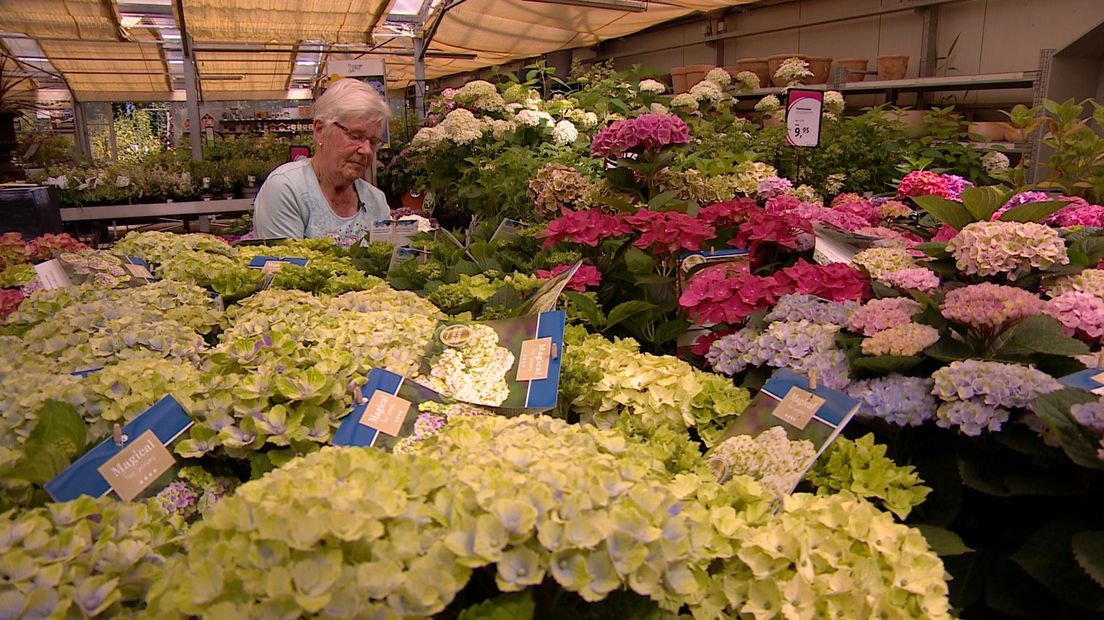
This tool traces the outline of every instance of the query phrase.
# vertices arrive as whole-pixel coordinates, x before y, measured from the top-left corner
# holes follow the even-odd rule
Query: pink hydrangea
[[[790,292],[773,277],[759,277],[744,273],[737,273],[731,276],[723,271],[704,271],[692,279],[679,298],[679,305],[686,310],[691,319],[704,324],[726,323],[733,324],[739,323],[752,313],[775,304],[780,296]]]
[[[543,247],[547,248],[561,241],[566,241],[596,247],[602,240],[627,234],[631,229],[620,216],[606,214],[597,209],[593,209],[582,211],[575,211],[565,209],[559,219],[550,222],[543,234],[545,238]]]
[[[938,276],[930,269],[923,267],[911,267],[883,274],[880,280],[891,286],[907,290],[915,290],[923,292],[929,292],[938,288],[940,284]]]
[[[800,259],[794,266],[790,266],[773,275],[779,284],[794,292],[817,296],[830,301],[840,302],[849,301],[860,301],[870,296],[870,282],[864,273],[843,263],[824,265],[812,264]]]
[[[984,283],[955,289],[946,295],[941,312],[944,317],[953,322],[979,330],[989,332],[1001,331],[1017,324],[1029,317],[1040,314],[1044,308],[1044,302],[1033,293],[1019,288],[989,283]]]
[[[737,235],[728,243],[737,247],[749,249],[754,255],[757,248],[763,244],[774,244],[796,250],[810,249],[814,240],[812,235],[813,231],[810,222],[789,213],[780,215],[765,213],[740,224]]]
[[[869,226],[869,222],[862,217],[850,212],[823,207],[819,204],[803,202],[792,196],[776,196],[766,202],[765,213],[776,214],[787,214],[807,220],[812,223],[821,222],[832,225],[847,231],[852,231]]]
[[[940,174],[929,171],[922,170],[910,172],[902,178],[897,191],[897,197],[902,198],[912,196],[936,196],[953,200],[959,197],[953,191],[947,180]]]
[[[24,298],[23,294],[19,290],[9,289],[0,289],[0,319],[4,319],[17,310]]]
[[[1062,227],[1081,226],[1104,227],[1104,206],[1089,203],[1082,198],[1076,197],[1069,199],[1069,205],[1056,212],[1046,219],[1044,223]]]
[[[882,214],[880,209],[871,202],[854,193],[846,193],[838,196],[831,202],[831,208],[836,211],[854,215],[866,221],[867,225],[874,226],[878,224],[882,219]]]
[[[1052,297],[1071,291],[1086,293],[1104,299],[1104,271],[1100,267],[1093,269],[1085,269],[1076,274],[1062,277],[1051,283],[1046,293]]]
[[[624,218],[624,222],[640,232],[640,237],[633,243],[636,247],[662,255],[669,255],[680,250],[697,251],[701,249],[701,244],[715,237],[715,229],[710,225],[686,214],[675,212],[661,212],[641,210],[634,214]]]
[[[1060,322],[1068,335],[1075,335],[1078,331],[1096,342],[1104,342],[1104,300],[1089,294],[1071,291],[1062,294],[1050,300],[1044,308],[1044,312]]]
[[[599,131],[592,140],[591,149],[592,154],[597,157],[617,157],[628,151],[636,149],[657,150],[669,145],[690,143],[689,126],[678,116],[667,114],[645,114],[635,118],[616,121]]]
[[[932,238],[930,241],[938,243],[947,243],[957,236],[958,230],[944,223]]]
[[[90,248],[68,234],[55,234],[47,233],[33,240],[28,246],[28,252],[32,260],[48,260],[66,252],[76,252]]]
[[[699,208],[698,219],[718,227],[733,226],[751,219],[763,212],[752,198],[737,198],[733,200],[720,202]]]
[[[781,195],[794,187],[788,179],[776,176],[770,176],[760,181],[758,185],[757,192],[758,196],[763,199],[767,199]]]
[[[1056,264],[1069,264],[1065,243],[1056,230],[1041,224],[1031,223],[982,221],[968,224],[948,243],[946,249],[955,258],[957,268],[969,275],[991,276],[1005,273],[1013,280],[1035,269],[1045,269]]]
[[[581,292],[585,291],[588,287],[596,287],[600,285],[601,281],[601,273],[596,267],[586,264],[582,264],[572,276],[566,286],[567,289]],[[542,279],[550,279],[559,275],[565,272],[571,268],[572,263],[553,266],[551,270],[547,270],[539,269],[535,271],[535,276]]]
[[[872,300],[855,310],[850,317],[847,328],[851,331],[871,336],[881,331],[909,323],[913,317],[922,310],[922,306],[917,302],[909,298],[901,297],[892,297]]]
[[[877,332],[862,342],[861,347],[864,354],[878,356],[915,356],[938,341],[940,336],[938,330],[930,326],[910,322]]]

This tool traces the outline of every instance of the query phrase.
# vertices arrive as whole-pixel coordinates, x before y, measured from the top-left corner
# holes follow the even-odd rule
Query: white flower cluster
[[[690,110],[697,110],[699,107],[697,98],[693,94],[687,93],[681,93],[673,97],[671,101],[671,106],[675,108],[684,108]]]
[[[698,102],[706,101],[713,102],[721,101],[725,97],[725,93],[715,82],[708,80],[704,80],[692,86],[689,92]]]
[[[447,138],[444,129],[440,126],[433,126],[431,127],[422,127],[412,138],[409,146],[412,150],[419,151],[431,150],[437,146]]]
[[[494,85],[489,82],[481,80],[476,80],[467,83],[455,93],[454,99],[476,109],[487,111],[495,111],[502,110],[505,106],[505,101]]]
[[[824,93],[823,104],[824,112],[830,114],[838,116],[843,113],[845,106],[845,100],[843,96],[840,92],[831,90]]]
[[[805,440],[790,440],[782,426],[774,426],[753,438],[749,435],[740,435],[727,439],[715,447],[707,457],[707,462],[718,476],[719,481],[723,482],[736,475],[747,475],[756,479],[769,491],[781,498],[790,493],[815,459],[816,451],[812,442]]]
[[[567,145],[575,142],[579,134],[577,129],[573,123],[569,120],[561,120],[555,124],[552,134],[554,143],[558,145]]]
[[[483,134],[483,125],[469,110],[462,108],[457,108],[449,112],[440,125],[448,139],[459,145],[464,145],[479,140]]]
[[[790,86],[801,84],[804,79],[814,76],[812,72],[808,70],[809,64],[805,61],[796,57],[792,57],[784,60],[774,74],[774,77]]]
[[[705,80],[715,84],[722,89],[732,83],[732,77],[724,68],[717,67],[710,70],[706,75]]]
[[[483,117],[481,121],[484,133],[490,132],[495,140],[501,140],[505,138],[506,134],[517,129],[517,122],[510,120],[495,119],[490,117]]]
[[[414,380],[441,393],[456,399],[471,403],[490,406],[500,405],[510,395],[505,375],[512,368],[515,358],[508,348],[498,346],[499,336],[493,329],[484,325],[470,325],[472,336],[468,343],[456,348],[447,348],[431,362],[430,376],[417,376]]]
[[[576,108],[567,110],[563,116],[568,120],[572,121],[575,125],[587,129],[596,127],[598,123],[598,118],[596,113]]]
[[[981,163],[986,173],[991,176],[995,176],[1007,173],[1010,166],[1009,158],[1004,154],[997,151],[990,151],[981,157]]]
[[[515,116],[515,121],[520,125],[535,127],[544,126],[551,126],[554,122],[550,114],[545,112],[526,109],[520,109]]]
[[[666,90],[666,86],[661,82],[651,79],[646,79],[639,82],[638,86],[639,92],[649,92],[657,94],[663,94]]]
[[[774,95],[767,95],[757,102],[754,108],[757,112],[768,113],[775,112],[781,108],[781,103],[778,97]]]
[[[658,102],[654,102],[649,105],[648,112],[655,114],[668,114],[670,109],[666,106]]]
[[[735,81],[738,87],[743,90],[757,90],[761,85],[758,75],[756,73],[749,71],[741,71],[736,74]]]

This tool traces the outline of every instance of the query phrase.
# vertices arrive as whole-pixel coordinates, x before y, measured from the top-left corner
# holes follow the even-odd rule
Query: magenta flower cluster
[[[944,317],[953,322],[986,332],[995,332],[1011,327],[1028,317],[1040,314],[1044,307],[1044,302],[1033,293],[1019,288],[988,283],[983,283],[955,289],[946,295],[941,312]]]
[[[956,175],[943,175],[929,171],[913,171],[906,175],[898,185],[897,196],[901,198],[912,196],[936,196],[955,201],[959,200],[962,192],[971,183]]]
[[[871,336],[881,331],[909,323],[912,317],[920,312],[922,307],[919,303],[911,299],[902,297],[895,297],[870,300],[853,312],[848,323],[848,329],[867,336]]]
[[[591,149],[592,154],[597,157],[618,157],[624,153],[635,149],[658,150],[669,145],[690,143],[690,133],[688,125],[678,116],[666,114],[645,114],[635,118],[617,121],[600,130],[592,140]]]

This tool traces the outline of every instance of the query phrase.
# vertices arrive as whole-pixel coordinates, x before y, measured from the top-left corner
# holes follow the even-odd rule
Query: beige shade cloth
[[[290,74],[293,68],[294,54],[287,52],[275,52],[256,51],[252,52],[196,52],[196,58],[201,87],[205,99],[234,99],[234,93],[263,91],[277,93],[282,100],[286,91]]]
[[[395,0],[180,0],[183,6],[186,27],[195,42],[262,42],[295,43],[307,40],[318,40],[339,43],[367,43],[371,41],[371,33],[378,22],[386,16]]]
[[[469,53],[478,54],[475,60],[426,57],[426,77],[431,78],[468,71],[564,49],[592,46],[602,41],[624,36],[697,11],[706,12],[743,4],[749,4],[758,0],[667,0],[649,3],[646,11],[636,12],[516,0],[468,0],[446,12],[429,47],[430,51]],[[408,85],[413,79],[413,60],[389,59],[389,79],[393,88]]]
[[[0,0],[0,30],[23,33],[33,37],[60,38],[75,40],[118,40],[114,12],[104,0]]]
[[[41,41],[40,46],[55,69],[64,76],[75,97],[79,100],[102,100],[102,93],[119,93],[119,100],[126,100],[125,95],[144,98],[161,99],[167,98],[171,92],[167,66],[161,56],[157,46],[134,43],[81,41],[69,42]]]

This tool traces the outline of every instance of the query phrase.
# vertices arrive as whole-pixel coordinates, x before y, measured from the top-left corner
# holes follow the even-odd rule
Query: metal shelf
[[[974,75],[970,76],[922,77],[898,80],[877,80],[836,84],[823,84],[803,86],[802,88],[831,90],[837,90],[843,93],[874,93],[899,91],[910,92],[923,92],[947,90],[1000,89],[1032,88],[1038,79],[1039,71],[1018,72]],[[786,87],[770,87],[737,94],[737,98],[750,97],[763,97],[767,95],[781,95],[786,91]]]
[[[76,207],[60,208],[62,222],[97,221],[136,218],[159,217],[183,217],[222,213],[232,213],[252,211],[254,198],[244,198],[242,199],[214,199],[207,201],[197,201],[85,207]]]

